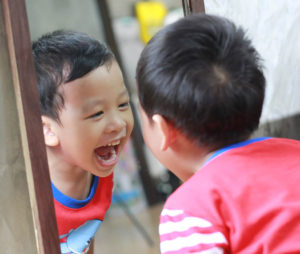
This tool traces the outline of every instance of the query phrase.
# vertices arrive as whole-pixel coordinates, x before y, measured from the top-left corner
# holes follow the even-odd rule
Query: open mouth
[[[109,166],[114,164],[117,162],[118,158],[120,142],[121,141],[117,141],[109,144],[105,146],[102,146],[95,149],[96,156],[101,164],[105,166]]]

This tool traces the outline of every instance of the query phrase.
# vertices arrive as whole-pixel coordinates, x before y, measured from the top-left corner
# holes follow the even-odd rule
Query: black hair
[[[210,147],[214,149],[218,148],[247,139],[258,126],[263,104],[265,88],[265,81],[260,62],[260,57],[241,28],[237,28],[231,21],[221,17],[203,14],[199,14],[186,17],[161,29],[150,41],[143,50],[137,65],[137,76],[138,94],[141,105],[149,117],[157,113],[164,117],[190,139],[195,141],[198,145]]]
[[[63,95],[59,93],[58,88],[60,85],[82,77],[91,71],[104,64],[109,66],[114,58],[113,53],[104,45],[98,41],[83,33],[73,31],[59,30],[44,35],[32,44],[33,55],[37,78],[40,102],[42,114],[50,117],[59,122],[59,111],[64,105]]]

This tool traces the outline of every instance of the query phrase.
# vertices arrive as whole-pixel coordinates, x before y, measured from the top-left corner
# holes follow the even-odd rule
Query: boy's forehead
[[[108,75],[99,75],[99,72],[103,72],[103,68],[101,71],[98,67],[95,72],[91,75],[87,75],[83,77],[63,84],[59,86],[58,91],[63,98],[65,102],[72,101],[76,103],[75,101],[84,101],[87,108],[93,107],[95,105],[104,103],[106,100],[115,98],[116,99],[130,96],[129,95],[123,80],[122,76],[117,74],[113,72]],[[116,76],[120,76],[117,79]]]
[[[61,84],[58,91],[67,96],[70,94],[81,93],[85,94],[91,91],[92,93],[101,89],[108,93],[112,90],[114,90],[118,93],[126,93],[126,88],[123,80],[123,76],[118,64],[114,61],[110,64],[105,64],[98,67],[92,70],[83,76],[68,82]]]

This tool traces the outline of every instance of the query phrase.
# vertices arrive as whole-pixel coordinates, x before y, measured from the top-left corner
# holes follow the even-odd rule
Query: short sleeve
[[[203,218],[196,217],[182,210],[179,210],[164,208],[161,214],[159,229],[161,254],[176,254],[191,253],[214,254],[221,254],[226,253],[226,249],[228,248],[228,243],[223,233],[218,230],[211,222]]]

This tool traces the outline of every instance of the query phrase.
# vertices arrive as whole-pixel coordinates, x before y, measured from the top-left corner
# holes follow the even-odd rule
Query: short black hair
[[[58,92],[58,87],[62,84],[69,82],[82,77],[91,71],[102,65],[110,65],[114,56],[112,52],[103,44],[84,33],[67,30],[58,30],[44,35],[32,44],[33,55],[37,78],[41,110],[42,114],[50,117],[59,122],[59,111],[64,105],[63,95]]]
[[[265,81],[259,56],[242,29],[237,27],[228,19],[212,15],[198,14],[182,18],[178,21],[163,28],[153,37],[143,50],[137,65],[137,78],[138,94],[141,105],[149,117],[156,113],[163,116],[191,140],[195,141],[198,145],[218,148],[247,139],[258,126],[263,104],[265,89]]]

